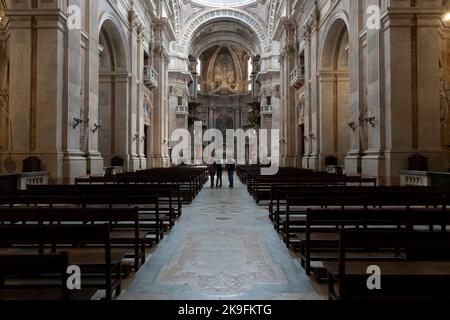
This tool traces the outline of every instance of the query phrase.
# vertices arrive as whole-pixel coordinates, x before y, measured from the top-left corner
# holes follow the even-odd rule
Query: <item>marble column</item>
[[[85,66],[85,100],[87,110],[92,128],[96,125],[100,125],[99,112],[99,53],[99,36],[98,5],[98,1],[85,1],[86,13],[86,31],[89,36],[87,43]],[[104,160],[99,151],[99,130],[104,129],[102,128],[95,130],[89,130],[86,150],[87,162],[87,173],[94,175],[98,175],[103,174]]]
[[[16,172],[22,170],[22,160],[34,155],[43,161],[43,169],[48,171],[52,182],[62,182],[64,153],[63,152],[63,111],[66,104],[64,100],[64,91],[65,32],[66,24],[65,15],[58,10],[50,11],[45,15],[37,15],[34,11],[12,10],[8,12],[10,21],[10,55],[11,59],[10,70],[10,115],[12,123],[12,144],[8,151],[8,156],[15,161]]]
[[[439,61],[440,55],[438,17],[430,14],[424,15],[409,13],[393,13],[385,18],[384,38],[385,54],[384,58],[386,71],[384,79],[386,84],[385,119],[384,133],[386,141],[385,164],[386,169],[385,180],[387,184],[399,184],[399,171],[408,168],[408,158],[413,154],[420,153],[428,157],[430,170],[446,169],[446,153],[441,149],[439,129],[440,125],[439,90]]]
[[[86,159],[84,156],[84,145],[89,131],[89,116],[85,112],[84,88],[82,84],[84,73],[82,69],[82,32],[81,28],[68,29],[66,34],[67,36],[67,45],[66,49],[67,63],[64,68],[67,72],[67,94],[64,105],[66,106],[63,111],[63,123],[64,169],[64,178],[67,183],[73,182],[75,177],[86,176]],[[74,119],[79,119],[83,121],[77,127],[73,127]],[[73,5],[80,6],[80,1],[74,1]]]
[[[159,24],[155,24],[155,37],[156,44],[154,54],[154,66],[159,75],[159,86],[155,91],[154,102],[154,106],[152,118],[153,129],[152,136],[152,155],[151,162],[153,167],[163,167],[169,165],[168,144],[169,140],[168,131],[168,100],[167,98],[168,90],[167,86],[168,82],[168,53],[163,43],[163,26]]]
[[[360,117],[364,112],[365,105],[364,101],[365,97],[365,84],[364,77],[367,77],[364,72],[363,45],[363,39],[358,31],[364,28],[365,19],[356,19],[360,16],[360,12],[365,12],[366,7],[361,1],[349,1],[349,15],[356,18],[349,20],[349,80],[349,114],[347,118],[343,119],[343,125],[347,127],[349,138],[349,149],[345,158],[345,173],[355,175],[362,172],[362,142],[361,140],[365,133],[365,129],[360,121]],[[374,48],[370,62],[375,61],[373,71],[375,72],[381,68],[378,61],[375,48],[368,43],[369,49]],[[368,41],[375,41],[372,30],[367,30],[367,34]],[[368,5],[374,4],[379,5],[379,0],[368,0]],[[377,110],[377,103],[373,106]],[[370,79],[376,79],[375,76]],[[380,33],[376,29],[376,33]]]

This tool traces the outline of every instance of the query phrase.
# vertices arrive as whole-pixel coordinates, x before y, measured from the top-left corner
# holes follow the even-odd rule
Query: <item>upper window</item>
[[[240,6],[249,4],[258,1],[256,0],[192,0],[192,1],[205,6],[216,7],[225,7]]]

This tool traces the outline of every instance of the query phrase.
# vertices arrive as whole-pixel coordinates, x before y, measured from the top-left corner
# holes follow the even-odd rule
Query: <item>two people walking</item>
[[[210,165],[209,165],[208,169],[210,177],[211,183],[211,188],[214,188],[214,184],[216,179],[216,183],[215,187],[217,188],[221,188],[222,186],[222,182],[223,168],[221,163],[214,162],[214,164]],[[232,188],[234,187],[234,178],[235,164],[233,163],[229,163],[225,165],[228,173],[229,187]],[[217,176],[217,179],[214,178]]]

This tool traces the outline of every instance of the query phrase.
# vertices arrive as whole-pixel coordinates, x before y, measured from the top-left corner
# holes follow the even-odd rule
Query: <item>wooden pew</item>
[[[429,193],[432,192],[440,192],[439,188],[431,187],[422,187],[400,186],[323,186],[315,186],[299,183],[289,184],[285,182],[271,186],[271,193],[269,205],[269,213],[272,220],[274,219],[275,211],[286,212],[286,199],[288,196],[293,197],[298,197],[304,195],[309,195],[315,193],[325,194],[341,192],[342,193],[360,193],[363,197],[366,193],[409,192],[409,193],[414,192],[420,193],[425,192]]]
[[[360,187],[350,186],[335,186],[331,187],[327,186],[317,187],[301,185],[294,188],[290,188],[284,185],[276,185],[272,187],[271,202],[269,208],[269,218],[273,221],[275,229],[280,233],[286,214],[287,208],[286,206],[288,197],[294,198],[299,197],[313,197],[320,198],[329,195],[336,197],[359,197],[362,199],[369,195],[378,195],[382,196],[390,194],[392,197],[417,194],[420,196],[425,193],[428,194],[434,193],[436,196],[438,191],[441,196],[450,195],[450,193],[430,187],[407,187],[385,186],[364,186]]]
[[[90,288],[105,289],[106,293],[106,299],[111,300],[113,291],[119,296],[121,289],[121,264],[123,257],[123,253],[115,254],[111,249],[110,224],[104,224],[102,225],[77,225],[79,226],[68,225],[0,225],[0,244],[7,252],[20,255],[23,246],[34,246],[34,250],[37,254],[43,248],[50,248],[51,253],[57,253],[63,251],[69,251],[69,265],[78,265],[81,269],[82,280],[91,275],[102,278],[100,282],[85,282],[81,284],[85,288]],[[103,252],[96,255],[97,259],[93,263],[92,255],[82,255],[76,254],[72,248],[73,244],[82,245],[97,245]],[[30,249],[26,252],[29,253]]]
[[[328,274],[329,292],[329,298],[342,300],[353,299],[374,299],[391,300],[395,299],[404,300],[424,299],[431,300],[450,300],[450,262],[449,258],[450,244],[450,232],[388,231],[342,230],[339,239],[339,260],[335,262],[326,262],[325,266]],[[382,258],[375,260],[371,258],[369,249],[377,249],[380,248],[400,248],[402,256],[396,260]],[[368,267],[376,264],[381,270],[381,290],[368,290],[367,281],[370,274],[367,273]],[[367,252],[366,258],[351,259],[348,254],[356,250]],[[417,250],[436,254],[431,258],[427,255],[410,257],[408,253]]]
[[[295,176],[291,175],[287,176],[256,176],[251,185],[249,183],[249,192],[258,204],[262,201],[270,201],[271,197],[272,187],[274,185],[286,184],[292,187],[301,186],[309,186],[313,187],[318,186],[340,186],[355,185],[359,186],[368,185],[376,186],[376,179],[372,178],[364,178],[356,176],[342,176],[331,174],[326,174],[315,173],[308,176]]]
[[[12,193],[12,195],[47,195],[51,194],[57,196],[77,195],[80,196],[86,195],[133,196],[151,196],[158,195],[159,210],[162,218],[169,228],[173,227],[176,218],[181,216],[182,212],[182,202],[179,185],[171,184],[156,185],[144,184],[98,184],[86,185],[82,184],[80,185],[54,185],[32,186],[28,186],[28,190]]]
[[[0,223],[4,225],[21,223],[26,225],[36,223],[41,225],[50,224],[79,225],[109,223],[111,226],[111,244],[116,248],[116,252],[125,254],[126,257],[130,257],[134,259],[134,267],[137,272],[141,263],[145,263],[145,240],[149,232],[140,228],[138,208],[101,209],[103,208],[54,208],[32,207],[30,208],[0,208]]]
[[[91,300],[97,290],[83,288],[79,290],[69,290],[67,285],[69,261],[69,257],[67,252],[62,252],[58,254],[32,255],[0,255],[0,301],[9,300],[19,300],[23,301],[28,300]],[[55,281],[48,281],[53,278]],[[48,283],[43,281],[46,279]]]
[[[282,235],[287,247],[293,245],[291,238],[305,232],[306,216],[307,210],[311,208],[317,208],[332,207],[342,209],[348,209],[387,208],[399,208],[422,207],[447,208],[450,204],[450,197],[445,194],[437,193],[418,193],[411,194],[385,193],[387,194],[380,193],[372,194],[368,193],[362,197],[361,194],[356,194],[346,193],[344,194],[334,193],[329,195],[322,194],[310,196],[287,198],[287,209],[285,219],[280,218],[281,223],[283,224]]]
[[[339,233],[341,229],[357,228],[365,230],[408,230],[412,231],[420,227],[424,230],[434,230],[435,225],[444,231],[450,224],[450,210],[434,209],[353,209],[348,210],[330,209],[309,209],[306,218],[306,232],[298,236],[300,243],[301,263],[308,275],[311,273],[311,261],[335,261],[338,257],[338,245]]]
[[[140,231],[146,231],[151,237],[152,241],[159,242],[163,237],[162,221],[159,215],[159,209],[158,196],[140,195],[73,195],[50,196],[48,195],[31,195],[19,196],[11,195],[9,196],[0,196],[0,205],[7,206],[11,208],[20,207],[27,207],[34,206],[54,208],[60,207],[65,208],[71,207],[84,208],[122,208],[137,207],[139,212]]]

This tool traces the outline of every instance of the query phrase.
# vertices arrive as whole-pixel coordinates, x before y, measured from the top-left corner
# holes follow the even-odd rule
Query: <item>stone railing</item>
[[[189,114],[189,108],[186,106],[177,106],[175,111],[176,115],[181,115],[185,116]]]
[[[301,88],[304,84],[305,79],[304,76],[304,70],[302,66],[296,65],[290,73],[290,86],[298,89]]]
[[[446,172],[419,171],[410,171],[406,170],[400,172],[400,182],[402,186],[430,186],[442,188],[450,188],[450,173]]]
[[[24,190],[26,189],[28,185],[47,185],[48,183],[48,173],[46,172],[31,172],[29,173],[23,173],[19,174],[18,181],[18,189],[20,190]]]
[[[264,115],[272,115],[273,113],[273,106],[271,105],[266,105],[261,107],[261,114]]]
[[[431,186],[431,177],[430,172],[424,171],[412,171],[406,170],[400,172],[400,184],[403,186]]]
[[[26,190],[28,185],[44,185],[48,184],[48,172],[31,172],[29,173],[24,173],[10,174],[0,175],[0,191],[7,191]]]
[[[155,69],[151,66],[150,65],[146,65],[145,67],[144,65],[144,84],[151,90],[158,87],[159,86],[158,79],[158,74]]]

